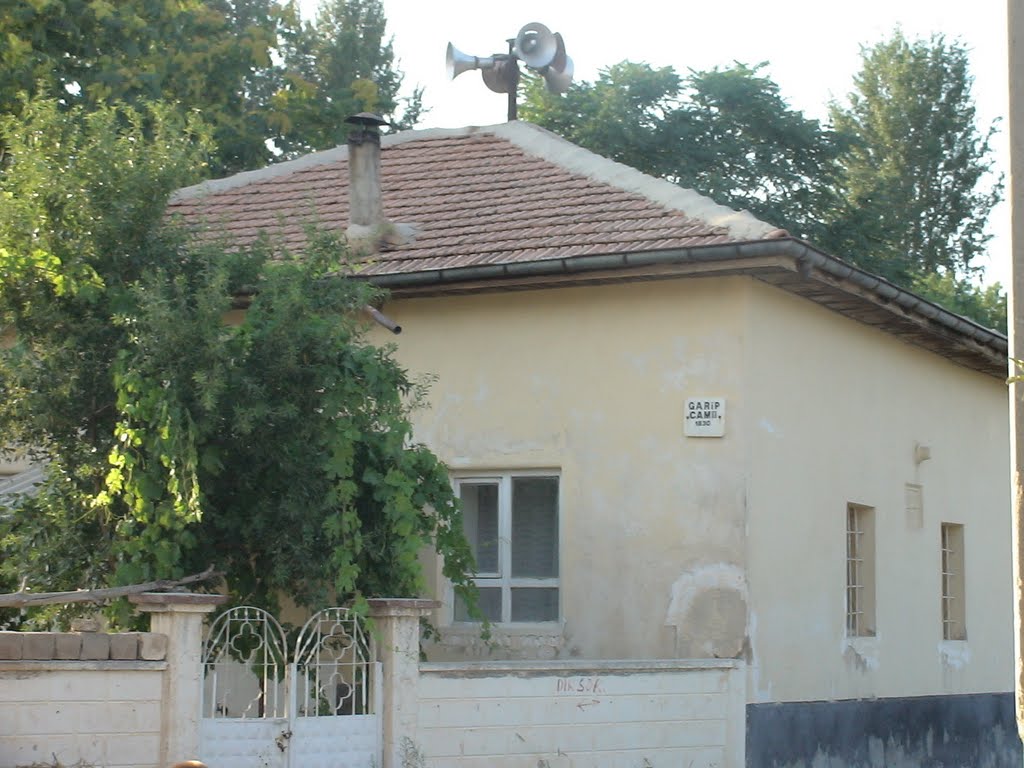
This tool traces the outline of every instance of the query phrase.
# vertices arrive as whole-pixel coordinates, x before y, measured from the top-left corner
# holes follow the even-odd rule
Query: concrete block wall
[[[109,768],[156,768],[159,759],[162,679],[166,663],[162,661],[85,661],[80,660],[0,661],[0,767],[9,768],[37,763],[73,765],[79,761]]]
[[[156,768],[198,756],[201,677],[202,617],[227,599],[223,596],[182,593],[144,593],[128,598],[151,617],[151,632],[109,633],[90,631],[59,633],[0,632],[0,768],[37,764],[86,765],[108,768]]]
[[[461,768],[530,768],[565,765],[581,768],[622,768],[684,766],[695,768],[742,768],[745,760],[745,684],[742,664],[732,660],[685,661],[448,663],[420,665],[417,743],[429,766]]]

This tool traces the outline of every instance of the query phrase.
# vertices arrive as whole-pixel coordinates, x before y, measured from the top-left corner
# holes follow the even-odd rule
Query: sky
[[[860,0],[856,3],[830,3],[819,0],[719,0],[710,3],[691,0],[633,0],[599,3],[589,0],[474,2],[467,0],[382,0],[406,89],[422,85],[428,112],[417,128],[494,124],[506,120],[506,96],[489,92],[476,72],[467,72],[450,82],[445,75],[445,50],[448,42],[467,54],[482,56],[507,51],[507,41],[526,23],[539,22],[562,34],[578,80],[593,81],[601,68],[626,59],[675,68],[680,73],[740,62],[748,64],[768,62],[765,73],[777,82],[788,103],[811,117],[825,119],[830,99],[844,99],[860,66],[860,47],[885,39],[898,25],[909,38],[939,33],[963,42],[970,52],[979,120],[985,126],[1007,114],[1006,3],[1002,0]],[[1009,283],[1009,209],[1005,203],[990,218],[991,244],[985,282]],[[995,142],[998,168],[1008,173],[1008,142],[1004,125]],[[305,14],[312,16],[319,0],[300,0]]]

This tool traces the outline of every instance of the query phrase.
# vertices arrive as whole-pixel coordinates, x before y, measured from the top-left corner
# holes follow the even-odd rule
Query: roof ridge
[[[218,179],[207,180],[175,191],[170,198],[171,203],[216,193],[269,180],[305,169],[346,160],[348,155],[347,143],[332,148],[308,153],[294,159],[271,164],[262,168],[238,173]],[[413,141],[438,138],[467,136],[477,133],[492,133],[497,126],[469,126],[456,128],[411,129],[381,136],[382,147],[394,146]]]
[[[560,166],[564,169],[642,196],[659,205],[682,212],[687,216],[727,230],[730,236],[737,239],[752,240],[779,237],[778,227],[758,219],[746,210],[736,210],[720,204],[696,191],[650,175],[584,148],[540,126],[522,121],[514,121],[478,129],[508,140],[524,151]]]

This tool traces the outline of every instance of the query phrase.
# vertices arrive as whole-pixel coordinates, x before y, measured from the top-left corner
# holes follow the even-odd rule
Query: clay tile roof
[[[796,239],[745,212],[728,209],[696,193],[599,156],[531,124],[514,122],[488,127],[403,132],[382,138],[381,183],[385,218],[399,230],[414,233],[399,245],[384,246],[360,271],[386,287],[413,290],[443,290],[462,281],[472,289],[474,280],[493,280],[500,290],[526,275],[577,274],[611,267],[643,271],[645,263],[708,263],[722,271],[737,270],[940,354],[961,365],[1005,378],[1007,338]],[[348,226],[348,149],[342,147],[178,191],[171,201],[170,213],[183,219],[202,238],[221,238],[241,246],[267,233],[275,243],[296,251],[303,243],[310,223],[344,233]]]
[[[385,218],[390,222],[413,225],[416,233],[410,242],[384,248],[363,273],[370,275],[396,274],[488,264],[515,264],[595,254],[636,252],[765,239],[774,229],[748,214],[719,206],[703,196],[601,157],[528,123],[510,123],[491,127],[450,130],[409,131],[384,137],[382,144],[381,180]],[[348,185],[347,148],[343,147],[182,190],[172,199],[169,210],[211,237],[224,237],[236,244],[249,244],[265,231],[289,249],[301,247],[310,222],[344,232],[348,223]]]

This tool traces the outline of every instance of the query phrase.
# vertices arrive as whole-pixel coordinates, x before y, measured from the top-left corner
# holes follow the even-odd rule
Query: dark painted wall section
[[[1022,748],[1017,733],[1012,693],[997,693],[884,699],[807,702],[747,705],[747,767],[751,768],[1022,768]]]

